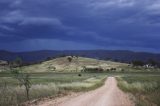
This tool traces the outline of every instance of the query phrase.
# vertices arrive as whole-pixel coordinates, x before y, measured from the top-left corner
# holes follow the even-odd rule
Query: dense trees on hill
[[[157,66],[158,64],[158,62],[152,59],[150,59],[148,60],[148,64],[150,64],[152,66]]]
[[[85,67],[84,65],[82,72],[94,72],[92,73],[97,72],[104,72],[104,69],[100,67],[93,68]]]
[[[132,60],[132,65],[135,66],[143,66],[145,63],[141,61],[137,60],[133,61]]]
[[[147,60],[149,61],[143,62],[145,61],[135,60],[130,63],[134,66],[142,66],[146,65],[154,67],[160,67],[160,63],[152,59]]]

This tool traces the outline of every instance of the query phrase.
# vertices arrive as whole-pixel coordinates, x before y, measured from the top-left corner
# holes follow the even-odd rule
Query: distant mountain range
[[[149,53],[145,52],[136,52],[124,50],[63,50],[65,51],[49,50],[34,51],[24,52],[12,52],[1,50],[0,51],[0,60],[12,61],[13,60],[17,58],[17,57],[21,57],[24,62],[37,62],[42,61],[48,58],[48,57],[52,57],[53,58],[68,55],[76,55],[86,57],[99,59],[106,60],[111,60],[123,62],[131,62],[133,60],[137,60],[146,61],[150,59],[153,59],[160,62],[160,54]]]

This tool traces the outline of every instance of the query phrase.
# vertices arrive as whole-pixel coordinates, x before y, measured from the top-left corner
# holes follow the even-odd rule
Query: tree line
[[[143,66],[147,65],[153,67],[159,67],[160,69],[160,62],[156,61],[153,59],[149,59],[149,60],[145,62],[140,60],[134,60],[130,63],[134,66]]]

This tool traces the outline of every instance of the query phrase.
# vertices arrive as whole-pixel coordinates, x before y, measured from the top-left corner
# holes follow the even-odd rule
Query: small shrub
[[[108,72],[110,72],[110,69],[105,70]]]
[[[77,75],[80,77],[83,75],[79,74]]]
[[[122,69],[121,68],[121,72],[124,72],[126,70]]]
[[[116,68],[112,68],[109,70],[113,71],[116,71]]]
[[[57,68],[51,65],[49,65],[48,68],[49,71],[55,71],[56,69]]]

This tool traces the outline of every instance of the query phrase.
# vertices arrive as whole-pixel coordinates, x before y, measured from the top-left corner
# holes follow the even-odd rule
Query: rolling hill
[[[90,58],[79,57],[77,58],[78,57],[73,57],[71,62],[68,61],[68,57],[71,57],[69,56],[65,56],[67,57],[62,57],[47,61],[42,62],[42,63],[26,66],[25,66],[22,68],[24,72],[33,72],[31,73],[40,72],[78,72],[82,71],[84,67],[87,68],[103,68],[101,69],[105,70],[113,68],[118,68],[123,66],[127,66],[127,64],[123,63],[108,61],[99,60]]]

